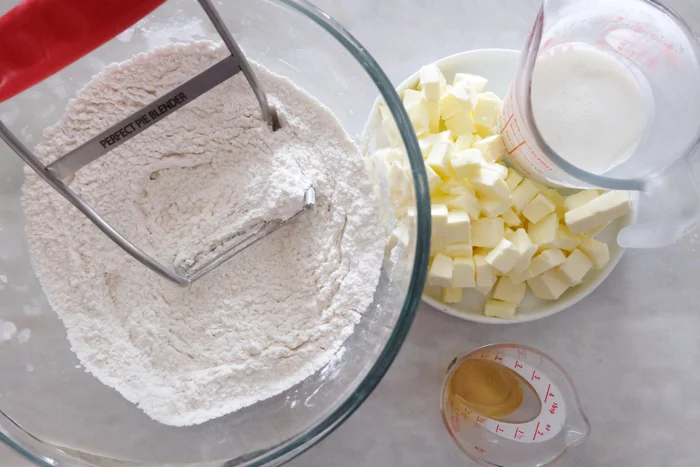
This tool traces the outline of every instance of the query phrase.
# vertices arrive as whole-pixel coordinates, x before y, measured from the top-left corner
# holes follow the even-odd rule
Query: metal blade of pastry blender
[[[304,212],[314,207],[315,203],[315,191],[314,187],[310,187],[305,191],[303,205],[300,210],[290,217],[286,219],[277,219],[258,223],[249,229],[243,232],[239,232],[231,236],[227,241],[222,243],[221,247],[223,251],[219,252],[215,249],[201,259],[197,260],[190,266],[186,268],[179,266],[175,266],[176,273],[186,278],[189,284],[201,278],[235,256],[242,251],[271,234]]]

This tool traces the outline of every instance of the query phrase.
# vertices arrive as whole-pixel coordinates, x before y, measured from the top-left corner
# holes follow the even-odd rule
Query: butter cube
[[[492,219],[486,218],[472,220],[471,230],[472,240],[472,245],[476,247],[480,247],[495,248],[504,237],[504,229],[505,225],[503,219],[499,218]]]
[[[495,163],[491,163],[484,160],[481,166],[483,170],[484,169],[490,170],[498,174],[504,181],[507,176],[507,168],[501,164]]]
[[[538,222],[551,213],[555,212],[556,206],[552,201],[541,193],[538,193],[527,205],[522,211],[523,216],[531,222],[536,223]]]
[[[417,135],[420,135],[429,131],[429,125],[428,110],[426,101],[422,100],[421,101],[405,106],[406,111],[412,124],[414,130]]]
[[[469,113],[475,108],[478,98],[478,94],[473,90],[463,85],[455,85],[448,89],[448,91],[440,98],[439,102],[441,117],[446,120],[460,113]]]
[[[403,141],[401,136],[397,125],[393,117],[388,117],[383,119],[382,120],[382,126],[385,134],[391,146],[396,147],[402,146]]]
[[[560,224],[557,231],[557,237],[554,243],[549,246],[570,252],[577,248],[581,244],[582,240],[580,236],[573,235],[566,226]]]
[[[562,264],[566,259],[566,257],[562,251],[558,249],[546,249],[532,259],[529,269],[533,277],[538,276]]]
[[[586,236],[590,238],[594,238],[598,235],[608,227],[609,223],[604,223],[592,229],[585,231],[582,235]]]
[[[579,248],[591,261],[596,269],[601,269],[609,262],[609,249],[607,244],[587,237],[582,237]]]
[[[556,240],[559,223],[556,213],[551,213],[538,222],[536,223],[530,223],[527,228],[527,232],[534,244],[541,245],[547,245],[551,244]]]
[[[439,141],[434,144],[426,161],[429,166],[439,175],[442,177],[448,177],[450,174],[451,163],[450,165],[450,158],[453,146],[452,141]]]
[[[463,296],[463,289],[459,288],[448,287],[441,290],[441,301],[445,303],[458,303],[462,300]]]
[[[510,211],[510,202],[503,201],[498,199],[485,198],[481,200],[481,210],[486,217],[493,218],[500,216]],[[505,215],[504,220],[505,222]]]
[[[483,295],[486,296],[490,293],[493,288],[493,285],[495,284],[493,284],[489,286],[478,286],[474,289],[476,290]]]
[[[470,258],[473,256],[472,245],[469,243],[452,243],[446,245],[444,253],[454,259],[459,258]]]
[[[575,234],[581,233],[610,222],[624,215],[628,214],[631,210],[631,202],[629,193],[626,191],[610,191],[586,203],[567,212],[565,216],[565,222],[571,232]]]
[[[507,227],[505,227],[504,230],[504,238],[508,240],[511,240],[513,236],[515,233],[515,231]]]
[[[473,134],[464,134],[466,135],[461,135],[457,137],[454,150],[458,152],[463,151],[470,148],[473,142]]]
[[[428,117],[428,126],[429,132],[434,133],[438,133],[440,130],[440,109],[439,102],[427,101],[426,105]]]
[[[487,127],[492,127],[496,124],[496,120],[502,109],[502,101],[495,94],[487,92],[479,95],[477,103],[474,110],[473,116],[474,122]]]
[[[398,224],[394,229],[391,234],[387,242],[387,246],[390,251],[397,246],[406,247],[409,245],[410,237],[407,227],[403,224]]]
[[[516,213],[520,213],[536,196],[539,192],[537,185],[529,179],[522,181],[512,193],[511,198]]]
[[[435,64],[431,64],[422,67],[419,73],[420,81],[420,85],[428,102],[438,102],[442,94],[446,89],[446,81],[443,75],[439,69]]]
[[[516,309],[516,305],[499,300],[495,300],[491,299],[486,302],[484,310],[484,315],[491,317],[496,317],[502,319],[512,319],[515,315]]]
[[[493,127],[489,128],[475,122],[476,134],[482,137],[483,138],[485,138],[498,134],[498,129],[497,127]]]
[[[453,272],[453,260],[449,257],[440,253],[438,253],[433,260],[428,273],[427,281],[429,286],[446,287],[451,287],[451,284]]]
[[[506,274],[510,271],[520,258],[520,255],[516,248],[511,241],[503,238],[491,252],[486,256],[486,260],[490,265],[501,273]]]
[[[509,190],[504,180],[496,173],[490,170],[481,170],[478,175],[469,179],[477,194],[484,197],[499,199],[503,201],[510,201],[511,199]]]
[[[453,211],[448,213],[447,226],[447,244],[456,243],[471,243],[471,224],[469,216],[466,211]]]
[[[512,193],[523,180],[523,178],[521,174],[511,168],[508,168],[508,173],[505,179],[507,185]]]
[[[525,230],[521,228],[514,232],[509,239],[513,244],[519,256],[518,260],[512,268],[512,272],[515,274],[522,274],[530,265],[533,257],[537,251],[538,247],[534,244]]]
[[[491,265],[486,260],[485,256],[479,254],[474,256],[473,258],[475,266],[476,282],[477,287],[484,288],[488,287],[487,293],[495,283],[496,279],[495,271]]]
[[[599,195],[598,191],[592,189],[588,190],[583,190],[579,192],[569,196],[565,198],[565,205],[568,210],[572,210],[589,202],[598,197]]]
[[[454,265],[452,280],[452,287],[457,287],[472,288],[476,286],[476,266],[473,258],[458,257],[453,260],[453,267]]]
[[[505,224],[510,227],[516,227],[521,226],[522,222],[519,216],[514,212],[512,208],[509,208],[502,214]]]
[[[498,279],[494,289],[493,298],[518,306],[523,300],[526,292],[527,286],[524,282],[517,284],[513,283],[509,277],[505,276]]]
[[[486,137],[477,142],[473,143],[472,147],[481,151],[485,160],[489,162],[495,162],[499,159],[507,152],[501,135],[499,134]]]
[[[452,152],[451,157],[451,164],[454,171],[459,178],[469,178],[477,176],[479,173],[483,159],[480,151],[473,149],[467,149],[460,152]]]
[[[438,133],[433,133],[425,134],[421,135],[418,139],[419,145],[424,159],[427,159],[432,149],[434,144],[439,141],[451,141],[451,132],[447,131],[445,131]]]
[[[474,122],[470,113],[461,112],[444,121],[447,128],[454,134],[458,136],[463,135],[474,133],[475,129]]]
[[[483,91],[488,82],[489,81],[485,78],[477,75],[465,73],[456,73],[453,81],[453,85],[462,84],[467,86],[472,89],[478,93],[484,92]]]
[[[431,194],[437,190],[441,186],[443,182],[440,176],[425,162],[425,168],[428,180],[429,190]]]
[[[454,209],[460,209],[468,213],[471,219],[478,219],[480,212],[480,207],[479,202],[475,195],[469,192],[456,195],[453,199],[447,202],[448,207]]]
[[[441,251],[447,243],[447,231],[448,216],[449,214],[447,206],[442,204],[433,204],[431,207],[431,224],[432,228],[431,243],[431,253]]]
[[[582,282],[583,278],[588,271],[592,268],[593,263],[581,250],[577,249],[570,254],[562,264],[558,266],[556,270],[560,273],[570,286],[576,285]]]
[[[527,280],[527,284],[533,292],[535,296],[541,299],[556,300],[567,290],[569,286],[565,279],[554,269],[552,269],[540,275]]]
[[[453,195],[452,190],[456,188],[461,188],[465,190],[467,189],[458,181],[454,179],[449,179],[443,183],[439,188],[438,191],[447,195]]]

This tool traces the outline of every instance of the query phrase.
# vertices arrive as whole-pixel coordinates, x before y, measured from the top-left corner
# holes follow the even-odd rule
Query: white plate
[[[480,323],[499,324],[519,323],[540,319],[557,313],[573,305],[595,290],[616,266],[624,253],[624,249],[618,246],[616,241],[617,235],[622,228],[634,222],[636,215],[632,213],[625,217],[618,219],[595,238],[609,245],[610,260],[603,270],[590,271],[582,284],[568,290],[556,301],[541,300],[533,296],[529,290],[523,303],[519,306],[514,320],[505,320],[484,316],[483,311],[485,297],[475,290],[465,290],[464,299],[459,304],[445,304],[439,300],[439,289],[427,287],[422,297],[425,302],[438,309],[459,318]],[[515,77],[520,52],[506,49],[484,49],[464,52],[446,57],[435,62],[450,83],[457,72],[477,74],[483,76],[489,80],[486,90],[496,93],[499,97],[504,98],[509,85]],[[415,87],[419,79],[419,75],[417,71],[397,88],[399,92]]]

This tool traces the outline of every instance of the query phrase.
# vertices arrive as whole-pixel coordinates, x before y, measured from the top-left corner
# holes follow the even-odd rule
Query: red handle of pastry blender
[[[166,0],[24,0],[0,18],[0,103],[12,97],[54,74],[118,35],[161,5]]]

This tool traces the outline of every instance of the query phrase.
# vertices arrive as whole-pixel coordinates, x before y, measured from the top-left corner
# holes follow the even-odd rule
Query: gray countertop
[[[324,441],[288,464],[295,467],[376,465],[443,466],[469,464],[445,432],[439,413],[439,391],[446,366],[454,356],[478,346],[495,342],[514,342],[529,345],[552,355],[567,369],[576,384],[592,428],[591,436],[581,445],[574,448],[559,466],[609,465],[618,467],[655,466],[681,467],[698,465],[700,445],[696,440],[700,419],[700,374],[694,367],[700,360],[700,293],[697,279],[700,268],[700,239],[693,235],[669,249],[628,251],[612,275],[589,297],[561,314],[533,323],[497,326],[468,323],[422,305],[412,329],[393,366],[373,394],[351,418]],[[348,2],[325,0],[316,2],[350,30],[368,48],[396,84],[424,63],[462,50],[487,47],[519,48],[539,3],[533,0],[451,0],[433,1],[363,0]],[[679,0],[670,2],[700,32],[700,6]],[[0,466],[23,467],[24,461],[4,447],[0,447]],[[481,19],[476,26],[473,19],[466,28],[464,19],[476,13]]]

